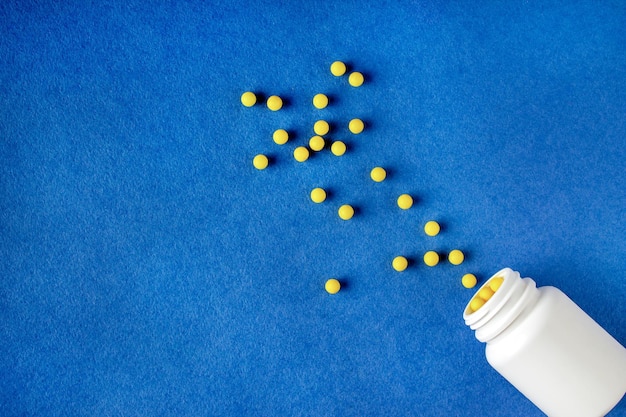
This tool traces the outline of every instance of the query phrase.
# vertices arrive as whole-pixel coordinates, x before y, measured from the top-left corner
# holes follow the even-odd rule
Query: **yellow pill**
[[[322,94],[316,94],[313,99],[313,105],[318,109],[322,109],[328,106],[329,102],[329,98],[326,95]]]
[[[350,74],[348,80],[350,85],[354,87],[358,87],[362,85],[364,82],[364,77],[362,73],[358,72],[355,71]]]
[[[334,155],[339,156],[340,156],[344,155],[347,149],[347,147],[345,143],[341,141],[335,141],[331,146],[331,151]]]
[[[336,279],[332,278],[328,280],[327,280],[325,284],[325,290],[330,294],[335,294],[339,292],[341,287],[341,286],[340,282]]]
[[[273,139],[276,144],[282,145],[288,142],[289,136],[287,131],[283,129],[277,129],[273,134]]]
[[[330,71],[333,75],[338,77],[343,75],[346,73],[347,69],[346,64],[340,61],[336,61],[332,63],[330,67]]]
[[[398,256],[394,258],[392,262],[392,266],[396,271],[401,272],[405,270],[408,266],[408,260],[403,256]]]
[[[364,122],[360,119],[355,118],[350,121],[348,126],[350,131],[354,134],[360,134],[364,129]]]
[[[438,253],[434,251],[429,251],[424,254],[424,255],[423,259],[425,264],[428,266],[432,267],[438,264],[440,259],[440,257]]]
[[[458,265],[462,263],[464,260],[464,256],[463,252],[457,249],[453,250],[449,253],[448,258],[449,262],[454,265]]]
[[[478,297],[475,297],[470,303],[469,305],[470,309],[474,312],[480,309],[485,303],[486,302],[482,299]]]
[[[494,292],[489,286],[485,286],[479,290],[477,295],[482,299],[485,301],[487,301],[493,296]]]
[[[500,287],[502,284],[504,280],[504,278],[500,277],[496,277],[489,281],[489,287],[490,287],[492,291],[496,292]]]
[[[347,205],[342,205],[338,210],[338,214],[341,219],[344,220],[349,220],[353,217],[354,213],[354,209],[352,206],[345,204]]]
[[[294,151],[294,157],[298,162],[302,162],[306,161],[309,157],[309,151],[306,147],[300,146],[301,147],[297,147]]]
[[[425,233],[429,236],[436,236],[440,231],[440,225],[435,221],[429,221],[425,224],[424,229]]]
[[[246,107],[251,107],[255,105],[257,100],[256,95],[252,92],[247,91],[249,92],[244,92],[241,97],[241,103]]]
[[[324,139],[320,136],[316,135],[312,137],[311,137],[309,141],[309,147],[314,151],[320,151],[324,148],[325,144],[325,143]]]
[[[254,157],[253,161],[253,165],[256,169],[261,170],[265,169],[269,165],[269,161],[268,157],[262,154],[259,154]]]
[[[311,191],[310,196],[311,200],[316,203],[321,203],[326,200],[327,195],[325,190],[321,188],[315,188]]]
[[[268,98],[266,103],[268,108],[273,111],[277,111],[281,109],[283,105],[283,101],[282,100],[279,96],[273,95],[269,97]]]
[[[406,210],[407,210],[412,207],[413,203],[413,199],[410,195],[406,194],[403,194],[399,196],[397,200],[397,204],[401,209]]]
[[[323,120],[318,120],[314,125],[314,131],[316,135],[318,135],[322,136],[328,134],[328,133],[330,129],[329,123]]]
[[[462,276],[462,285],[466,288],[472,288],[476,286],[477,280],[476,276],[473,274],[469,273]]]
[[[380,167],[376,167],[371,170],[370,176],[373,181],[377,182],[381,182],[385,180],[387,174],[384,168]]]

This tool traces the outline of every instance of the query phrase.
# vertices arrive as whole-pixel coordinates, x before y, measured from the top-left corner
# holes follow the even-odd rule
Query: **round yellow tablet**
[[[429,251],[424,254],[424,255],[423,259],[425,264],[432,267],[438,264],[440,258],[438,253],[434,251]]]
[[[342,205],[338,210],[338,214],[341,219],[344,220],[349,220],[353,217],[354,213],[354,209],[352,206],[345,204],[347,205]]]
[[[266,169],[269,164],[269,160],[267,156],[262,154],[259,154],[254,157],[253,161],[253,165],[256,169],[261,170]]]
[[[288,142],[289,136],[287,131],[283,129],[277,129],[273,134],[273,139],[276,144],[282,145]]]
[[[306,147],[300,146],[294,149],[294,157],[298,162],[302,162],[306,161],[309,157],[309,151]]]
[[[330,71],[333,75],[338,77],[343,75],[346,73],[347,69],[346,64],[340,61],[336,61],[332,63],[330,67]]]
[[[334,155],[339,156],[340,156],[344,155],[347,149],[347,147],[345,143],[341,141],[336,141],[332,143],[331,147],[331,151]]]
[[[473,274],[469,273],[462,276],[462,285],[466,288],[472,288],[476,286],[477,280],[476,276]]]
[[[348,80],[350,85],[354,87],[358,87],[362,85],[364,82],[364,77],[362,73],[358,72],[355,71],[350,74]]]
[[[479,290],[477,295],[482,299],[486,301],[487,301],[493,296],[494,292],[489,286],[485,286]]]
[[[321,136],[325,135],[329,133],[330,127],[328,122],[324,120],[318,120],[314,125],[314,131],[316,135],[320,135]]]
[[[384,168],[380,167],[376,167],[371,170],[370,176],[373,181],[377,182],[381,182],[385,180],[387,174]]]
[[[504,278],[500,277],[496,277],[489,281],[489,287],[490,287],[492,291],[496,292],[500,287],[502,284],[504,280]]]
[[[450,263],[454,265],[458,265],[462,263],[464,260],[464,256],[463,252],[457,249],[451,251],[448,255],[448,259]]]
[[[470,309],[474,312],[480,309],[485,303],[485,301],[479,297],[474,297],[476,298],[473,298],[469,305]]]
[[[406,194],[403,194],[399,196],[397,200],[397,204],[401,209],[406,210],[407,210],[412,207],[413,203],[413,199],[410,195]]]
[[[341,287],[341,286],[340,282],[336,279],[332,278],[328,280],[327,280],[325,284],[325,290],[330,294],[335,294],[339,292]]]
[[[242,94],[241,99],[241,103],[246,107],[251,107],[255,105],[257,100],[256,96],[253,92],[247,91]]]
[[[350,121],[348,126],[350,131],[354,134],[360,134],[364,129],[364,122],[360,119],[356,118],[351,120]]]
[[[405,270],[408,266],[408,259],[403,256],[398,256],[394,258],[392,262],[392,266],[396,271],[401,272]]]
[[[281,109],[283,105],[283,101],[282,100],[279,96],[273,95],[269,97],[268,98],[266,104],[269,109],[273,111],[277,111]]]
[[[432,221],[429,221],[425,224],[424,229],[425,233],[429,236],[436,236],[440,231],[440,225],[435,221],[430,220]]]
[[[329,103],[329,98],[324,94],[316,94],[313,98],[313,104],[315,108],[319,109],[323,109],[327,107]]]
[[[321,203],[326,200],[327,195],[325,190],[321,188],[317,187],[319,188],[315,188],[311,191],[310,196],[311,200],[316,203]]]
[[[314,151],[320,151],[324,148],[325,144],[325,140],[320,136],[316,135],[312,137],[311,137],[309,141],[309,147]]]

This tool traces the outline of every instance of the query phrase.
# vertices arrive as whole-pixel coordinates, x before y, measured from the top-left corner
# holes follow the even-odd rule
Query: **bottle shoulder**
[[[568,297],[561,291],[557,287],[538,287],[538,295],[532,304],[528,305],[514,321],[496,337],[487,343],[486,350],[487,356],[499,352],[505,352],[506,355],[514,355],[519,351],[526,348],[530,344],[537,338],[545,336],[545,331],[559,315],[558,311],[562,309],[565,304],[571,303]]]

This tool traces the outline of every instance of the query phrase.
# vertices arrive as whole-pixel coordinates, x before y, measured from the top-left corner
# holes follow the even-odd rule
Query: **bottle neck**
[[[536,287],[536,283],[530,278],[521,278],[520,273],[509,268],[505,268],[495,274],[477,291],[473,299],[480,296],[482,290],[490,287],[495,280],[500,281],[499,287],[483,305],[474,311],[471,307],[471,302],[467,305],[463,315],[465,322],[475,333],[476,338],[482,342],[489,342],[501,333],[515,321],[525,309],[534,304],[539,296],[539,291]]]

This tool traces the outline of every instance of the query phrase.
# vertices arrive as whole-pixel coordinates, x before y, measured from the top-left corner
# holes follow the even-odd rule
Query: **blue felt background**
[[[626,8],[622,1],[528,2],[394,2],[328,1],[312,2],[82,1],[42,2],[12,0],[0,2],[0,414],[8,416],[52,415],[223,416],[538,416],[542,414],[486,364],[482,346],[462,321],[461,313],[472,292],[460,286],[460,276],[471,271],[482,280],[507,265],[545,285],[559,286],[624,345],[626,341]],[[333,138],[346,140],[350,151],[339,159],[326,151],[299,165],[290,152],[310,136],[312,123],[322,116],[335,124]],[[280,112],[241,107],[238,96],[247,89],[285,97],[289,104]],[[464,265],[428,268],[418,261],[426,249],[444,251],[461,247],[468,255]],[[329,74],[328,65],[341,58],[366,74],[367,83],[357,90]],[[329,188],[332,196],[322,206],[310,203],[307,192],[316,185]],[[391,258],[402,253],[416,261],[403,275],[390,270]],[[363,135],[351,136],[344,126],[351,117],[362,117],[369,125]],[[378,185],[367,179],[370,168],[379,164],[389,168],[390,179]],[[272,130],[287,127],[296,138],[282,148],[271,141]],[[405,191],[417,197],[415,207],[403,213],[394,205],[396,196]],[[359,211],[351,222],[339,221],[335,210],[342,203],[353,203]],[[251,158],[260,151],[272,156],[273,164],[262,173],[252,168]],[[309,99],[320,91],[335,99],[327,110],[314,110]],[[445,227],[436,238],[426,238],[420,227],[434,217]],[[337,276],[345,286],[335,297],[324,293],[323,282]],[[626,400],[610,416],[626,416]]]

